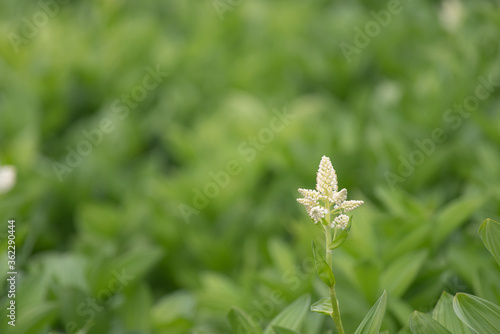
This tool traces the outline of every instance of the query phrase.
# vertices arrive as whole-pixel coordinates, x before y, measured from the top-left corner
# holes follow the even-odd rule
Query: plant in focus
[[[328,315],[332,318],[339,334],[345,334],[335,290],[335,278],[331,268],[332,262],[332,251],[342,245],[348,237],[352,221],[346,214],[350,211],[360,206],[364,202],[357,200],[347,200],[347,190],[344,188],[339,191],[338,186],[337,176],[329,158],[324,155],[321,160],[317,174],[316,190],[302,189],[297,190],[305,197],[296,200],[305,206],[307,212],[315,224],[325,233],[325,259],[313,241],[312,245],[316,268],[320,279],[328,286],[330,296],[323,298],[311,306],[312,311]],[[373,308],[369,312],[355,333],[378,333],[385,312],[386,302],[386,294],[385,291]]]
[[[336,280],[332,270],[333,251],[342,246],[349,236],[353,218],[346,215],[364,203],[359,200],[347,200],[347,189],[339,189],[336,173],[329,158],[323,155],[318,169],[315,189],[297,189],[302,196],[297,201],[304,206],[314,225],[322,231],[325,237],[324,254],[319,246],[312,242],[315,266],[319,277],[328,287],[329,295],[310,305],[310,294],[302,295],[276,315],[264,328],[261,327],[262,317],[254,312],[250,315],[236,307],[232,307],[227,318],[235,334],[302,334],[308,311],[329,315],[335,323],[336,333],[345,334],[340,308],[335,289]],[[458,293],[454,296],[444,291],[432,312],[426,314],[415,310],[409,317],[409,324],[405,315],[402,323],[408,324],[397,333],[428,334],[467,334],[500,333],[500,306],[488,300],[466,293]],[[387,295],[385,290],[355,330],[355,334],[379,334],[386,311]],[[485,246],[500,265],[500,224],[488,218],[480,227],[479,233]],[[319,333],[320,328],[318,326],[315,333]],[[384,333],[389,333],[386,327]]]

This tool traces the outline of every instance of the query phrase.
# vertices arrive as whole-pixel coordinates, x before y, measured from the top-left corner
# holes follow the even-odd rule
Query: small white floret
[[[334,220],[336,227],[344,230],[345,228],[346,230],[349,221],[349,217],[343,214],[337,216]]]
[[[320,207],[321,206],[316,206],[311,209],[309,213],[310,217],[313,219],[315,223],[318,223],[323,217],[324,219],[325,213],[324,208]]]

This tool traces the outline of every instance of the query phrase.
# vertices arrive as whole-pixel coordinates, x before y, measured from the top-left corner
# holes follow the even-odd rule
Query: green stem
[[[335,289],[335,285],[329,288],[332,307],[332,311],[331,316],[334,321],[338,334],[345,334],[343,327],[340,313],[339,304],[337,299]],[[328,248],[332,240],[331,229],[328,225],[326,228],[326,261],[330,267],[332,264],[332,251]],[[328,222],[330,221],[329,215],[327,216]],[[335,233],[336,235],[336,230]]]
[[[331,316],[335,323],[337,330],[338,334],[345,334],[342,323],[338,301],[336,297],[335,287],[333,286],[329,288],[330,292],[330,295],[332,303],[332,308],[333,312],[332,312]]]

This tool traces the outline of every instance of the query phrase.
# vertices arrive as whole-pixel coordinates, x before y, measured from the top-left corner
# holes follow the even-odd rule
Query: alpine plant
[[[326,256],[324,259],[313,241],[313,250],[317,271],[320,278],[329,288],[330,296],[322,299],[311,306],[312,311],[329,315],[333,319],[338,333],[345,334],[340,314],[340,310],[335,290],[335,278],[331,269],[332,259],[332,251],[340,246],[344,243],[348,236],[350,228],[351,220],[346,214],[361,205],[364,201],[356,200],[347,200],[347,190],[344,188],[339,191],[337,177],[336,173],[329,158],[324,155],[321,160],[317,174],[315,190],[305,189],[297,189],[304,198],[296,199],[300,204],[304,205],[308,214],[314,223],[323,230],[325,237],[325,244]]]

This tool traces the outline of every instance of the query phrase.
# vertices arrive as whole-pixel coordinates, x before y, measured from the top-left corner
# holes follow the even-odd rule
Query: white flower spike
[[[360,206],[364,202],[359,200],[351,200],[347,201],[347,191],[345,188],[338,191],[338,185],[336,173],[329,158],[324,155],[321,160],[317,174],[317,179],[316,190],[302,189],[298,189],[299,193],[304,197],[296,200],[305,206],[307,212],[313,221],[317,223],[327,216],[331,219],[330,215],[336,216],[331,223],[327,222],[332,229],[346,229],[350,218],[344,214]]]
[[[335,171],[329,158],[324,155],[321,160],[317,174],[317,179],[316,190],[329,199],[334,193],[338,191],[337,177]]]

